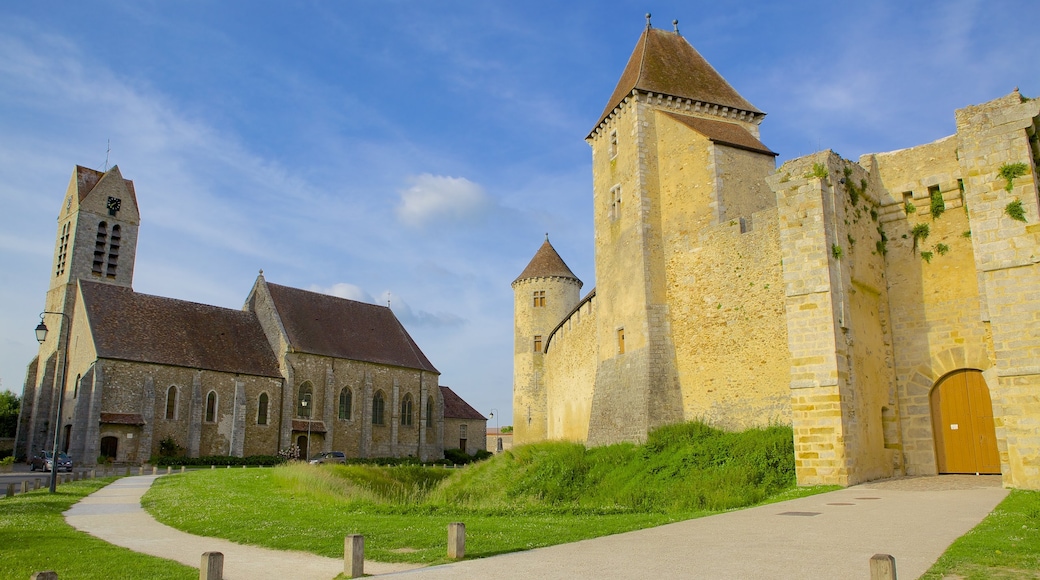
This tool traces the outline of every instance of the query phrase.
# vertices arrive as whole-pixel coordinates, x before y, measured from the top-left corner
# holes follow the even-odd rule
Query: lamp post
[[[301,405],[305,410],[307,425],[307,440],[306,438],[307,447],[304,458],[304,461],[309,461],[310,442],[311,430],[311,415],[310,404],[312,395],[309,393],[305,393],[303,402],[301,400]]]
[[[59,382],[58,397],[54,430],[54,439],[52,453],[52,460],[49,485],[50,493],[56,493],[58,460],[60,443],[62,411],[65,388],[65,378],[67,370],[67,363],[71,322],[67,314],[60,312],[43,311],[40,315],[40,323],[35,330],[37,341],[42,344],[46,339],[48,329],[43,320],[44,314],[56,314],[65,318],[65,348],[60,350],[58,355],[62,357],[61,372]]]
[[[501,452],[503,447],[499,423],[499,417],[495,414],[499,413],[497,409],[492,409],[488,416],[491,418],[496,418],[496,453]]]

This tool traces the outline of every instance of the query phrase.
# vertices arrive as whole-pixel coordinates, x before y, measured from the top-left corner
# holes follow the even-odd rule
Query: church
[[[140,216],[133,182],[123,178],[117,166],[104,172],[77,166],[60,209],[51,278],[38,335],[40,352],[28,367],[16,440],[16,458],[53,447],[55,432],[77,466],[107,460],[136,465],[158,456],[162,442],[173,443],[188,457],[273,455],[296,446],[303,458],[319,452],[342,451],[348,457],[415,457],[425,461],[443,458],[444,445],[466,444],[466,429],[482,434],[487,421],[447,387],[438,386],[439,373],[388,307],[343,299],[267,282],[261,270],[240,311],[134,292],[132,285]],[[447,414],[455,433],[444,433],[446,396],[459,417]],[[469,452],[482,448],[483,437],[473,437]],[[53,424],[60,408],[59,429]]]
[[[776,165],[776,156],[761,136],[764,113],[747,101],[678,33],[650,27],[649,22],[586,141],[591,146],[596,288],[581,294],[582,284],[547,238],[514,282],[514,442],[567,439],[594,445],[643,440],[652,428],[696,419],[730,430],[784,423],[793,427],[798,483],[850,485],[883,477],[945,473],[1001,474],[1005,486],[1040,490],[1040,223],[1036,170],[1040,159],[1040,102],[1013,92],[995,100],[955,111],[956,133],[928,144],[847,160],[828,150]]]

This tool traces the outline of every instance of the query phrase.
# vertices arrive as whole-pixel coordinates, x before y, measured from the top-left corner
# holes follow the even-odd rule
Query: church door
[[[939,473],[1000,474],[1000,468],[991,401],[988,388],[980,372],[976,370],[961,370],[945,377],[934,388],[931,394],[932,419]]]
[[[113,436],[101,437],[100,446],[100,456],[114,460],[117,456],[118,438]]]
[[[300,455],[300,459],[305,460],[309,459],[308,444],[308,439],[306,435],[300,435],[297,441],[297,445],[299,449]]]

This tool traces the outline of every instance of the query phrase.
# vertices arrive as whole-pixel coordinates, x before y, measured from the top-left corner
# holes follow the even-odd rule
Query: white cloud
[[[375,300],[372,296],[361,288],[353,284],[340,282],[328,287],[321,287],[314,284],[309,288],[311,291],[346,299],[374,304]]]
[[[389,291],[385,291],[380,295],[381,303],[389,303],[392,310],[399,321],[407,327],[414,326],[445,328],[458,327],[466,324],[466,319],[456,314],[449,312],[440,312],[434,313],[422,310],[414,310],[411,306],[398,296],[393,294]]]
[[[412,186],[400,192],[401,199],[396,209],[397,215],[401,222],[411,227],[420,227],[435,221],[448,221],[455,222],[468,220],[481,216],[490,205],[490,200],[483,187],[463,177],[438,176],[430,174],[421,174],[410,179]]]

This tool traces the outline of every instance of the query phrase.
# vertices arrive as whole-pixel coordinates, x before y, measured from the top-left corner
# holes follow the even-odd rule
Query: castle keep
[[[846,160],[827,150],[775,166],[775,154],[760,139],[763,114],[736,92],[680,34],[646,27],[598,123],[586,138],[592,150],[596,288],[581,297],[581,284],[547,239],[513,285],[515,297],[514,401],[515,443],[564,438],[594,445],[641,440],[656,426],[698,418],[730,430],[777,423],[793,425],[798,484],[851,484],[899,474],[1000,473],[1006,486],[1040,489],[1040,224],[1037,183],[1039,102],[1013,94],[956,112],[957,134],[918,147]]]
[[[132,285],[140,214],[133,182],[123,178],[117,166],[105,173],[77,166],[58,215],[58,232],[44,318],[49,330],[27,372],[14,454],[21,458],[54,446],[56,416],[60,421],[59,442],[77,464],[93,465],[99,458],[138,464],[160,455],[162,440],[173,441],[187,457],[272,455],[296,445],[304,458],[320,451],[343,451],[347,457],[416,457],[423,460],[442,459],[445,445],[472,453],[484,447],[485,419],[447,387],[438,386],[439,374],[389,308],[268,283],[261,272],[240,311],[134,292]],[[445,418],[454,432],[445,433]]]

